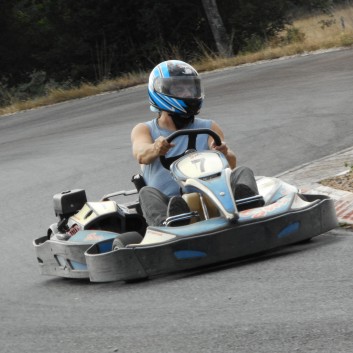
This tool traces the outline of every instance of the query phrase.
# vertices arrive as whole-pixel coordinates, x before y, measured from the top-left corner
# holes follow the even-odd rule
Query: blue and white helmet
[[[204,96],[200,78],[196,70],[190,65],[182,61],[176,60],[169,60],[161,63],[154,68],[149,77],[148,91],[149,93],[149,101],[151,105],[151,110],[166,111],[178,116],[185,118],[192,117],[199,113],[201,107],[203,102]]]

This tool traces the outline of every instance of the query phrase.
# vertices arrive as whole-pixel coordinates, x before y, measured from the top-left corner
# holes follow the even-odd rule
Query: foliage
[[[75,81],[85,80],[96,81],[125,72],[146,68],[151,66],[163,57],[167,58],[170,54],[174,54],[176,47],[182,48],[181,53],[185,58],[191,55],[195,46],[194,37],[198,37],[205,41],[210,36],[208,27],[200,12],[199,1],[178,1],[166,0],[158,2],[150,0],[137,0],[130,2],[107,0],[21,0],[15,1],[5,0],[9,6],[12,2],[12,25],[5,29],[18,41],[15,45],[10,41],[2,40],[2,44],[6,48],[13,60],[16,50],[21,52],[21,62],[15,62],[16,68],[8,62],[6,66],[0,65],[0,76],[8,75],[11,82],[19,82],[34,70],[43,70],[52,78],[59,81],[71,78]]]
[[[228,31],[232,34],[233,42],[233,47],[237,51],[244,50],[255,50],[260,47],[263,42],[269,39],[284,28],[288,21],[286,14],[289,8],[287,0],[274,0],[270,1],[256,0],[219,0],[219,6]]]
[[[275,47],[279,47],[280,48],[288,45],[295,44],[303,43],[305,39],[305,33],[296,27],[292,25],[290,25],[279,35],[275,37],[268,43],[270,47],[275,48]]]
[[[345,167],[349,167],[350,171],[353,172],[353,163],[345,162],[344,165]]]
[[[112,0],[0,0],[0,105],[14,96],[24,100],[29,94],[37,95],[46,91],[46,87],[70,84],[77,86],[85,82],[97,82],[135,71],[148,71],[160,61],[172,58],[180,58],[187,61],[192,61],[203,55],[206,47],[208,52],[216,53],[216,46],[203,9],[201,0],[136,0],[132,1]],[[285,28],[290,21],[289,12],[294,8],[304,7],[310,10],[328,11],[339,0],[217,0],[217,4],[235,53],[242,51],[254,51],[262,48],[263,44]],[[288,41],[299,40],[299,34],[294,31],[288,35]]]
[[[319,25],[320,24],[322,29],[326,29],[324,28],[329,27],[335,24],[336,23],[336,19],[334,19],[332,15],[329,15],[329,18],[325,19],[319,21]]]

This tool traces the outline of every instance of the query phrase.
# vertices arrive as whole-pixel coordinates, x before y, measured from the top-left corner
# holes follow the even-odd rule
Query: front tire
[[[140,244],[143,238],[138,232],[126,232],[128,233],[123,233],[118,235],[114,240],[112,246],[112,250],[116,250],[127,247],[126,246],[126,245],[131,244]]]

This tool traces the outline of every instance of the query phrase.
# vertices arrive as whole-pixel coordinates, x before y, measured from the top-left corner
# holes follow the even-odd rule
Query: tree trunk
[[[205,12],[212,32],[215,42],[217,49],[220,55],[228,57],[232,54],[231,44],[227,33],[225,28],[217,6],[216,0],[202,0],[203,7]]]

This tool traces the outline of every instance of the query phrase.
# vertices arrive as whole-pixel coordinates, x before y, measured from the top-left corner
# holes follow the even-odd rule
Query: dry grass
[[[284,36],[285,32],[279,36],[278,40],[268,44],[264,49],[255,53],[250,53],[238,55],[230,58],[224,58],[205,54],[203,58],[192,64],[201,72],[265,60],[294,55],[317,50],[339,47],[353,46],[353,6],[338,8],[333,12],[333,16],[329,17],[324,15],[304,18],[294,21],[292,28],[296,28],[299,32],[304,34],[304,39],[284,45],[280,38]],[[27,101],[21,101],[15,102],[11,105],[0,109],[0,115],[5,115],[24,110],[89,96],[109,91],[118,90],[147,82],[148,73],[141,73],[128,74],[118,78],[104,81],[97,85],[89,84],[84,84],[78,88],[74,88],[66,90],[58,89],[51,90],[46,96]]]
[[[6,107],[0,109],[0,115],[8,115],[23,110],[31,109],[46,105],[49,105],[66,101],[90,96],[110,91],[118,90],[137,85],[147,80],[147,73],[130,73],[113,80],[106,80],[97,85],[86,83],[81,85],[80,87],[68,89],[51,89],[46,96],[26,101],[18,101]]]
[[[322,45],[326,48],[335,45],[353,45],[353,7],[346,7],[344,8],[338,8],[333,12],[333,17],[323,16],[325,15],[310,17],[312,18],[306,18],[295,21],[294,26],[301,30],[305,35],[305,42],[317,47]],[[324,21],[329,21],[333,19],[333,23],[328,27],[322,28]]]
[[[263,49],[254,53],[248,53],[229,58],[221,58],[210,55],[203,58],[195,65],[199,71],[207,71],[230,66],[235,66],[247,63],[251,63],[263,60],[267,60],[309,52],[324,49],[353,46],[353,7],[346,7],[335,10],[332,17],[326,15],[314,16],[297,20],[292,24],[291,28],[297,28],[299,32],[304,34],[304,39],[287,45],[280,44],[280,38],[284,36],[286,32],[281,33],[278,38],[270,43]],[[323,26],[326,20],[329,26]],[[340,19],[343,18],[344,28]],[[331,25],[328,21],[332,21]]]

